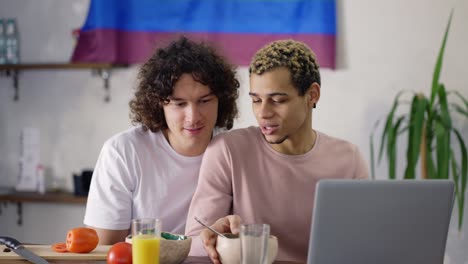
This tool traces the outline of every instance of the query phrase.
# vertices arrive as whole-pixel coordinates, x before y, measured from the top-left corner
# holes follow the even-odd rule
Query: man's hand
[[[240,226],[241,220],[240,216],[236,215],[230,215],[219,219],[210,227],[221,233],[227,233],[238,234]],[[207,253],[209,257],[214,264],[221,264],[219,258],[218,253],[215,248],[216,244],[217,234],[206,228],[200,232],[200,238]]]

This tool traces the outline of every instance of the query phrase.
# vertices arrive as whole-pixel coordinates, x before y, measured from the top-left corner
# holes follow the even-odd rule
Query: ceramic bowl
[[[191,245],[191,238],[183,235],[174,234],[165,232],[161,232],[160,251],[160,264],[178,264],[183,262],[187,257],[189,253]],[[131,235],[126,237],[126,242],[131,243]]]
[[[223,234],[229,238],[224,238],[218,235],[217,239],[216,250],[218,251],[220,260],[223,264],[240,264],[240,239],[238,235],[228,234]],[[278,248],[278,244],[277,237],[274,236],[270,236],[269,241],[268,259],[268,263],[272,263],[276,259]]]

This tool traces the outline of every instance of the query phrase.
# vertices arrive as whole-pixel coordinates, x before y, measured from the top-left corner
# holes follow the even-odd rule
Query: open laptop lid
[[[454,197],[454,183],[450,180],[321,180],[317,186],[308,255],[308,264],[335,264],[339,263],[382,264],[401,264],[412,263],[439,264],[443,263],[448,230]]]

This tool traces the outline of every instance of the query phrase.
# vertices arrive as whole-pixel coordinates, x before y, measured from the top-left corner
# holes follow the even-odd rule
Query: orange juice
[[[159,264],[160,248],[160,238],[153,235],[139,235],[132,237],[132,264]]]

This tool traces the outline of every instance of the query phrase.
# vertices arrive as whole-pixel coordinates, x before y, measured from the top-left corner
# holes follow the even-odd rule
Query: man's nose
[[[258,107],[257,113],[260,118],[269,118],[273,116],[273,112],[271,106],[268,102],[262,102]]]
[[[198,122],[201,118],[201,115],[199,107],[195,104],[192,104],[188,106],[186,111],[185,118],[187,122],[194,123]]]

